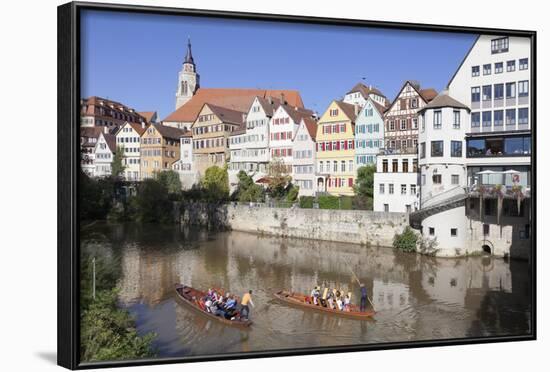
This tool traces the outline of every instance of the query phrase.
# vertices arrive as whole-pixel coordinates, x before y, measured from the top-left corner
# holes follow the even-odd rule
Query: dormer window
[[[491,53],[494,54],[506,52],[508,52],[509,48],[509,41],[508,37],[504,37],[500,38],[491,40]]]

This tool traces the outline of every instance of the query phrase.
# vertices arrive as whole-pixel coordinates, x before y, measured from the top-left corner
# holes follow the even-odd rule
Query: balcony
[[[495,131],[496,135],[488,136],[484,138],[478,136],[467,139],[467,152],[466,154],[468,158],[483,158],[506,157],[531,156],[531,134],[519,135],[513,135],[511,136],[501,132],[499,136]]]
[[[469,177],[469,183],[467,191],[469,196],[476,197],[482,196],[485,198],[495,198],[499,197],[508,198],[530,198],[530,193],[531,189],[530,182],[530,171],[519,171],[512,169],[504,171],[498,171],[486,170],[477,172]]]

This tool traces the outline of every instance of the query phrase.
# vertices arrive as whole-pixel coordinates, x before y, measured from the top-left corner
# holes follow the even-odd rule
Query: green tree
[[[155,179],[146,179],[141,182],[138,188],[136,197],[131,199],[131,207],[136,213],[135,219],[141,222],[168,222],[172,220],[172,203],[169,198],[168,191],[162,183]]]
[[[283,160],[279,158],[275,158],[269,163],[268,168],[268,192],[271,197],[278,199],[283,198],[287,190],[287,187],[291,181],[291,177],[288,173],[288,166],[284,164]]]
[[[288,202],[294,202],[297,200],[299,192],[299,187],[295,185],[290,185],[290,186],[287,193],[286,198]]]
[[[363,209],[372,210],[373,206],[373,196],[374,178],[374,174],[376,171],[376,165],[366,165],[358,168],[356,182],[354,188],[355,196],[353,200],[353,209]]]
[[[404,252],[416,252],[416,248],[418,237],[416,233],[407,225],[401,234],[395,234],[393,241],[393,246],[394,248]]]
[[[96,220],[105,219],[111,208],[113,203],[114,193],[114,181],[110,178],[91,178],[81,171],[79,184],[80,188],[80,216],[81,220]]]
[[[201,181],[201,185],[205,190],[207,194],[208,199],[211,200],[220,201],[227,200],[229,196],[229,190],[228,173],[226,167],[222,168],[216,166],[212,166],[206,169],[204,177]]]
[[[246,172],[241,170],[237,175],[238,180],[238,185],[236,190],[232,198],[242,202],[259,202],[264,200],[264,189],[259,185],[255,184],[252,178]]]
[[[178,173],[172,170],[164,170],[166,171],[155,172],[155,176],[154,178],[158,181],[166,188],[168,193],[173,197],[180,194],[182,189],[182,185]]]
[[[126,168],[126,167],[123,163],[123,154],[124,150],[123,146],[117,146],[113,159],[111,166],[111,173],[113,178],[118,178],[122,175]]]

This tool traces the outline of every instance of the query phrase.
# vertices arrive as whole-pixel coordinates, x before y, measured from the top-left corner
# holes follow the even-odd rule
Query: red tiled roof
[[[384,94],[381,91],[374,87],[369,87],[364,84],[360,82],[361,83],[358,83],[349,91],[346,94],[357,92],[360,92],[365,99],[369,96],[370,93],[372,93],[380,96],[386,98]]]
[[[152,120],[156,115],[157,114],[156,111],[149,111],[145,112],[138,112],[138,114],[144,118],[146,118],[145,119],[147,123],[151,123]]]
[[[429,102],[437,96],[437,92],[435,89],[431,88],[426,88],[428,89],[423,89],[419,90],[419,93],[426,102]]]
[[[352,104],[350,104],[340,101],[336,101],[337,105],[341,108],[349,119],[354,122],[357,116],[356,111],[356,106]]]
[[[303,117],[302,120],[309,134],[314,141],[315,141],[316,137],[317,127],[317,123],[313,118],[307,117]]]
[[[282,94],[284,94],[284,98],[289,104],[294,106],[303,107],[303,103],[299,92],[294,90],[277,90],[255,89],[208,88],[199,88],[196,93],[190,100],[175,111],[166,117],[163,121],[172,122],[194,122],[200,111],[205,103],[209,103],[222,107],[244,112],[248,110],[252,102],[256,96],[264,98],[269,97],[280,99]]]

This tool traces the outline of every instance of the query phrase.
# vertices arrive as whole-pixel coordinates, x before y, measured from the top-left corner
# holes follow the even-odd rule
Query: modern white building
[[[464,203],[466,193],[465,136],[469,127],[470,111],[467,106],[451,97],[444,91],[419,111],[420,126],[419,133],[420,202],[420,210],[427,210],[436,206],[441,206],[430,213],[426,213],[421,220],[421,233],[425,239],[437,239],[437,248],[441,250],[440,255],[454,255],[458,252],[464,254],[467,244],[469,233]]]
[[[139,124],[126,122],[119,129],[116,133],[116,146],[122,148],[123,158],[122,164],[125,168],[123,176],[126,181],[141,181],[140,162],[141,135],[146,131],[146,124],[144,123]]]
[[[116,152],[116,136],[108,132],[108,128],[104,126],[104,132],[99,135],[95,148],[95,158],[94,177],[106,177],[112,175],[112,164],[115,152]]]
[[[405,154],[385,153],[381,152],[377,157],[377,167],[373,182],[374,192],[373,210],[384,212],[400,212],[411,213],[419,208],[419,191],[417,154]]]
[[[301,119],[292,146],[292,173],[293,183],[299,187],[299,196],[314,196],[318,190],[316,187],[316,142],[315,140],[317,128],[317,124],[314,119],[305,117]]]
[[[180,159],[173,163],[172,169],[178,173],[182,186],[183,190],[190,189],[192,186],[200,181],[200,174],[195,168],[193,161],[193,143],[191,130],[180,137]]]

